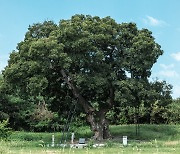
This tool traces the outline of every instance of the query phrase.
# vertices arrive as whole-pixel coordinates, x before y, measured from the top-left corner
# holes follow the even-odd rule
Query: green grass
[[[136,136],[135,129],[135,125],[125,125],[121,126],[111,126],[111,131],[114,137],[115,136],[128,136],[128,138],[133,140],[134,139],[138,139],[148,141],[156,139],[161,140],[175,140],[180,139],[180,125],[140,125],[139,134],[139,136]]]
[[[180,148],[180,125],[140,125],[140,135],[136,137],[135,129],[135,125],[124,125],[120,126],[112,126],[110,127],[112,134],[115,137],[111,140],[104,141],[106,147],[100,148],[92,148],[90,147],[82,149],[62,148],[57,147],[51,148],[46,145],[51,143],[51,138],[52,134],[54,134],[56,143],[59,143],[61,134],[60,133],[44,133],[22,132],[14,132],[11,136],[10,141],[0,141],[0,154],[12,153],[15,154],[31,154],[29,153],[36,154],[52,153],[67,154],[71,153],[74,154],[119,154],[123,153],[126,154],[130,154],[137,153],[146,154],[150,153],[151,154],[155,153],[160,154],[164,154],[168,153],[179,154]],[[80,137],[84,137],[88,140],[92,135],[92,134],[88,127],[84,127],[77,130],[75,135],[77,140]],[[122,144],[122,136],[128,135],[128,146],[124,147]]]

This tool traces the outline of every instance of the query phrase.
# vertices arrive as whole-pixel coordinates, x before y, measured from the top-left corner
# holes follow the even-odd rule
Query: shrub
[[[2,120],[4,121],[0,122],[0,138],[1,140],[5,140],[8,139],[8,138],[11,134],[12,132],[10,128],[8,126],[8,120]]]
[[[167,118],[167,123],[170,124],[180,124],[180,111],[179,113],[180,109],[180,98],[177,99],[172,102],[174,103],[172,103],[167,106],[167,110],[163,115],[166,120]]]

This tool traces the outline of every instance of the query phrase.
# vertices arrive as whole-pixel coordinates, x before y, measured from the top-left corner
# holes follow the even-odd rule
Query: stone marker
[[[127,136],[123,136],[123,145],[125,145],[126,147],[127,143]]]

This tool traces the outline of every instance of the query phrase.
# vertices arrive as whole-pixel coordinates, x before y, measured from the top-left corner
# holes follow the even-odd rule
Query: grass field
[[[61,134],[60,133],[43,133],[21,132],[14,132],[11,136],[10,141],[0,141],[0,153],[4,154],[8,153],[15,154],[53,154],[55,153],[64,154],[119,154],[123,153],[125,154],[137,154],[135,153],[144,154],[154,154],[152,153],[161,154],[165,154],[167,153],[172,154],[180,154],[180,125],[140,125],[140,135],[136,137],[135,129],[135,125],[123,125],[121,126],[111,126],[111,132],[114,137],[112,140],[108,140],[104,141],[105,147],[95,148],[91,146],[94,142],[90,138],[92,135],[88,127],[83,127],[78,129],[76,133],[76,139],[81,137],[85,137],[87,141],[89,140],[87,148],[80,149],[70,148],[51,147],[47,147],[48,144],[51,144],[51,138],[52,134],[56,135],[55,136],[55,140],[56,144],[59,143]],[[128,146],[122,146],[122,136],[126,136],[124,135],[128,136]]]

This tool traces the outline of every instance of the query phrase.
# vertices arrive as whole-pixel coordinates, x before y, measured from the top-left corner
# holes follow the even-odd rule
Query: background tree
[[[146,29],[138,30],[135,24],[131,23],[127,23],[119,24],[109,17],[102,18],[80,15],[75,15],[69,20],[61,20],[58,26],[51,22],[46,20],[43,24],[38,23],[31,26],[25,36],[24,41],[20,42],[17,47],[17,51],[12,53],[7,67],[3,73],[6,81],[14,89],[18,90],[21,97],[33,97],[42,96],[51,109],[58,110],[58,112],[67,110],[74,100],[77,100],[77,105],[81,107],[86,115],[87,121],[90,123],[91,129],[94,133],[94,138],[100,140],[110,137],[109,124],[106,118],[107,112],[115,106],[117,98],[122,94],[128,97],[125,91],[120,89],[125,87],[133,94],[132,97],[135,103],[140,99],[137,95],[137,90],[133,90],[137,82],[139,86],[138,91],[142,92],[143,83],[147,81],[147,77],[149,77],[151,72],[151,68],[158,58],[163,53],[159,46],[154,40],[150,32]],[[131,79],[128,78],[127,72],[131,74]],[[66,101],[67,92],[69,101]],[[122,86],[123,84],[129,86]]]
[[[156,80],[153,82],[151,82],[149,88],[147,97],[145,106],[148,108],[147,117],[149,123],[166,123],[167,119],[165,116],[163,116],[167,111],[168,106],[171,104],[172,104],[172,95],[171,97],[172,89],[172,85],[169,84],[165,81],[160,81]]]
[[[166,108],[167,111],[163,113],[163,118],[166,119],[166,123],[173,124],[179,124],[180,122],[180,111],[179,113],[180,109],[180,98],[178,98],[174,100],[173,101],[170,105],[169,103],[168,106]]]
[[[166,82],[165,81],[161,81],[155,80],[155,81],[143,84],[141,83],[134,85],[131,84],[132,87],[129,86],[124,83],[120,86],[122,91],[118,91],[116,101],[118,102],[114,108],[108,113],[108,117],[113,124],[129,124],[136,123],[137,121],[136,116],[138,116],[139,123],[142,124],[158,124],[167,123],[171,122],[170,117],[177,117],[178,114],[175,114],[178,110],[178,107],[174,108],[174,112],[171,112],[171,113],[176,115],[173,116],[168,116],[171,109],[172,111],[172,106],[176,105],[171,102],[173,102],[171,94],[172,90],[172,86]],[[137,96],[139,100],[138,105],[138,113],[137,110],[137,103],[135,103],[136,98],[134,96],[131,92],[134,90],[137,91]]]

